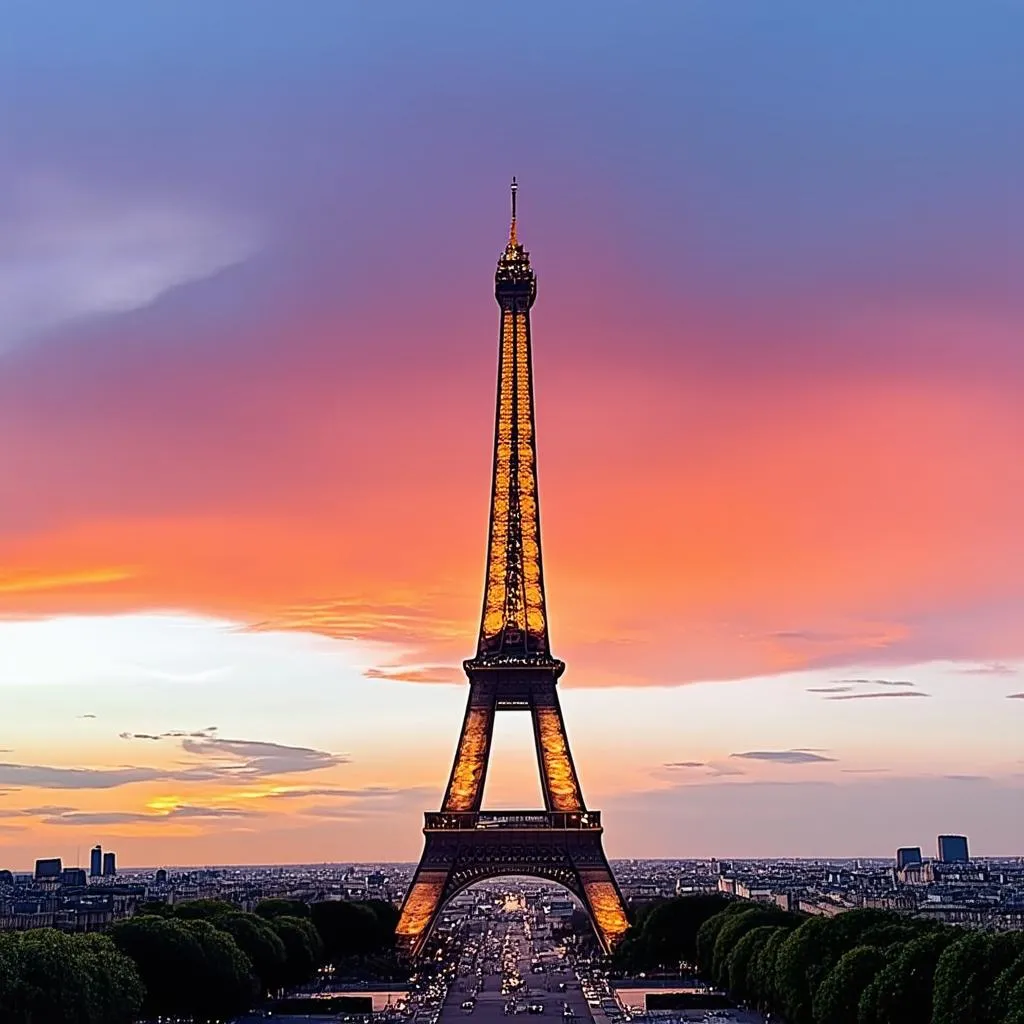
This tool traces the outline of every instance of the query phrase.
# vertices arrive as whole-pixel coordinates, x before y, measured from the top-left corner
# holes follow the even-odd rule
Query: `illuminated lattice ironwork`
[[[513,179],[512,226],[495,275],[495,292],[501,311],[498,388],[489,533],[483,609],[476,656],[465,663],[470,689],[463,725],[441,811],[425,814],[425,849],[403,906],[396,935],[412,954],[421,952],[441,908],[468,884],[502,875],[532,875],[562,884],[585,905],[602,946],[608,951],[626,931],[627,921],[621,897],[603,851],[600,813],[587,810],[572,759],[555,686],[565,666],[550,655],[542,571],[529,313],[536,296],[536,282],[527,253],[518,240]],[[481,811],[495,712],[516,711],[531,713],[545,805],[542,811]]]
[[[583,882],[584,897],[597,929],[601,936],[606,947],[613,947],[617,940],[622,937],[629,925],[619,892],[613,881],[609,879],[587,880]]]
[[[547,658],[549,653],[541,555],[529,310],[536,296],[536,280],[526,250],[518,242],[514,216],[509,241],[497,265],[495,294],[501,309],[498,386],[488,553],[482,620],[477,655],[479,662],[498,658],[504,662]]]
[[[448,790],[443,805],[444,811],[472,811],[479,808],[482,792],[493,721],[493,710],[487,707],[474,707],[471,703],[467,711]]]
[[[560,708],[539,707],[535,712],[545,787],[551,809],[570,812],[583,810],[583,804],[579,786],[569,750]]]
[[[415,879],[406,897],[399,922],[396,928],[396,935],[408,939],[416,939],[425,932],[439,908],[447,879],[446,873],[438,873],[436,877],[423,879],[419,878]]]

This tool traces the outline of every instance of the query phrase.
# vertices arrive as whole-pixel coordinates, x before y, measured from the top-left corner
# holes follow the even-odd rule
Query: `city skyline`
[[[520,177],[520,230],[542,285],[534,316],[538,455],[552,652],[569,665],[559,691],[588,803],[603,810],[609,857],[881,856],[963,832],[978,857],[1024,852],[1024,539],[1023,306],[1014,269],[1024,265],[1023,142],[1006,129],[1024,114],[1024,75],[1010,42],[1024,12],[1005,4],[933,4],[927,41],[910,13],[872,2],[828,11],[793,2],[757,16],[686,3],[642,21],[611,5],[527,6],[514,94],[532,115],[513,152],[494,106],[510,70],[490,61],[499,14],[403,11],[400,29],[385,14],[313,3],[292,22],[256,4],[241,35],[232,33],[232,4],[147,14],[111,3],[90,22],[69,3],[59,24],[19,10],[0,49],[0,87],[17,101],[0,111],[0,185],[0,636],[0,868],[103,843],[131,865],[415,861],[422,808],[438,806],[466,694],[460,663],[474,649],[483,580],[496,349],[490,275],[507,231],[504,187]],[[487,794],[491,806],[536,806],[526,720],[498,722]]]

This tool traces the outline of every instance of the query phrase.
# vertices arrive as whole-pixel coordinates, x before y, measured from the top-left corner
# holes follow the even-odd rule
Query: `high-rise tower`
[[[556,687],[565,666],[550,653],[542,567],[533,386],[530,311],[536,297],[536,278],[527,252],[519,242],[516,213],[517,183],[513,178],[511,229],[495,275],[495,295],[500,308],[498,387],[485,589],[476,656],[463,663],[469,682],[467,709],[441,811],[425,814],[425,849],[402,909],[396,935],[413,954],[421,950],[441,908],[461,889],[483,879],[504,875],[532,875],[559,882],[582,900],[604,949],[609,949],[628,927],[621,896],[603,852],[600,813],[587,810],[568,743]],[[531,714],[545,806],[542,811],[484,811],[481,807],[495,713],[514,710]]]

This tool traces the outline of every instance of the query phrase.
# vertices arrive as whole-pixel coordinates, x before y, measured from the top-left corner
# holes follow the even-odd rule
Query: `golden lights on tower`
[[[477,810],[479,806],[490,738],[490,731],[493,721],[493,712],[488,708],[470,706],[467,712],[447,794],[443,809],[452,812]]]

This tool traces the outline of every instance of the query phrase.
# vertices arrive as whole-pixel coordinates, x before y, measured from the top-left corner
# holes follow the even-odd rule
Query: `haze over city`
[[[467,695],[461,659],[472,656],[480,620],[493,437],[496,336],[493,267],[508,235],[507,182],[519,176],[519,233],[539,278],[532,322],[545,571],[552,651],[569,665],[558,689],[588,805],[601,808],[609,857],[881,856],[963,832],[981,857],[1024,850],[1024,415],[1024,289],[1022,8],[1009,2],[902,4],[665,4],[651,20],[622,4],[524,4],[513,36],[503,6],[305,3],[283,18],[279,4],[62,4],[9,10],[0,44],[0,585],[0,848],[4,866],[25,868],[45,853],[72,863],[101,839],[127,866],[416,860],[423,810],[439,807]],[[498,720],[485,800],[498,808],[541,804],[527,717]]]

